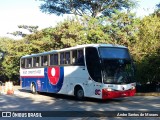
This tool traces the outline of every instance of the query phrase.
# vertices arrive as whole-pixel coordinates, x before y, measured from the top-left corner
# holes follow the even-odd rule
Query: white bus
[[[80,45],[73,47],[57,50],[35,54],[23,56],[20,61],[20,75],[21,85],[23,89],[31,90],[33,93],[40,92],[47,92],[60,94],[71,95],[75,96],[78,99],[82,99],[85,97],[95,98],[102,99],[110,99],[114,98],[134,96],[136,91],[135,87],[136,85],[134,77],[134,68],[132,60],[128,50],[126,47],[118,45],[106,44],[88,44],[86,45]]]

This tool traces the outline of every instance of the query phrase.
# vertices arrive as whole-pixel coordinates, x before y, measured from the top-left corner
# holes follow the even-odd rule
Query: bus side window
[[[73,50],[72,53],[72,64],[75,64],[77,59],[77,50]]]
[[[66,52],[65,55],[65,64],[70,64],[70,52]]]
[[[51,54],[50,57],[50,65],[54,65],[54,54]]]
[[[46,54],[45,56],[41,56],[41,66],[47,66],[48,64],[48,56]]]
[[[33,67],[38,67],[39,65],[39,57],[34,57],[33,60]]]
[[[25,68],[25,59],[21,59],[21,68]]]
[[[86,65],[89,73],[92,79],[97,82],[102,82],[101,71],[101,67],[98,53],[97,49],[93,47],[87,47],[86,50]]]
[[[36,67],[39,67],[40,64],[39,57],[36,57]]]
[[[27,68],[31,68],[32,66],[32,58],[28,58],[27,61]]]
[[[53,66],[54,65],[58,65],[58,54],[54,54]]]
[[[64,53],[62,53],[64,52],[60,53],[60,64],[64,64]]]
[[[83,50],[78,50],[78,58],[76,62],[78,65],[84,65],[84,59]]]

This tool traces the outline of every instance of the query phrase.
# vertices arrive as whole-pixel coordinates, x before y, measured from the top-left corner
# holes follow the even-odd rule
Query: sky
[[[20,30],[19,28],[18,30],[18,25],[30,25],[39,26],[39,30],[45,28],[49,27],[53,27],[59,22],[65,20],[63,19],[68,17],[66,16],[57,16],[53,14],[46,14],[41,12],[39,8],[39,7],[41,3],[39,0],[0,0],[0,37],[11,37],[9,38],[19,39],[18,37],[16,38],[12,35],[6,34],[8,33],[12,33],[12,32]],[[160,0],[137,0],[139,5],[137,8],[138,9],[133,10],[134,13],[135,11],[138,17],[142,17],[151,13],[154,11],[155,7],[156,4],[160,3]]]

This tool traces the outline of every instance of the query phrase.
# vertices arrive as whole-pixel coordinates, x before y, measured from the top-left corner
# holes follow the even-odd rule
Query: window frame
[[[25,64],[26,62],[26,67],[24,68],[32,68],[33,67],[32,64],[33,62],[32,57],[28,57],[30,58],[26,58]],[[31,59],[30,60],[30,61],[27,60]],[[31,64],[28,63],[32,62],[31,63]],[[29,67],[29,65],[30,65],[30,66]]]
[[[74,49],[74,50],[71,50],[72,53],[72,57],[71,57],[71,65],[76,65],[76,66],[85,66],[85,58],[84,57],[85,57],[85,54],[84,54],[84,48]],[[82,51],[82,56],[83,56],[83,64],[78,63],[78,60],[81,56],[79,56],[80,53],[79,53],[79,51]],[[73,55],[74,53],[73,52],[76,51],[76,58],[75,55]],[[75,58],[75,60],[73,60]],[[74,56],[74,57],[73,56]]]
[[[58,66],[59,64],[59,53],[53,53],[48,56],[50,56],[49,61],[49,66]],[[51,58],[51,56],[52,56],[52,57]],[[52,58],[54,59],[51,59]]]
[[[44,67],[49,66],[49,55],[41,55],[40,58],[40,62],[41,60],[40,65],[39,67]],[[44,60],[46,56],[47,59],[46,60],[47,63],[44,64]]]
[[[25,58],[21,58],[20,63],[20,67],[22,68],[26,68],[26,64],[25,60],[26,62]],[[23,60],[24,63],[22,63]],[[23,64],[25,65],[22,65]]]
[[[40,56],[37,56],[33,57],[33,67],[41,67],[40,66]],[[36,64],[38,63],[38,66]],[[38,62],[37,61],[38,58]]]

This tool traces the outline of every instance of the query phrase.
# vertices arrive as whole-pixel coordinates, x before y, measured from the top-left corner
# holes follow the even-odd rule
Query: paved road
[[[0,111],[160,111],[160,97],[148,96],[136,96],[129,98],[125,98],[110,100],[102,101],[94,99],[86,99],[83,101],[77,101],[74,97],[68,96],[59,95],[47,94],[42,94],[34,95],[27,91],[15,91],[15,95],[0,95]],[[123,117],[113,118],[107,117],[109,118],[104,117],[98,118],[82,117],[84,118],[73,118],[71,119],[79,120],[84,119],[82,120],[102,119],[118,119],[120,120],[125,118]],[[133,117],[129,118],[127,117],[128,120],[137,119],[137,118]],[[57,119],[69,119],[71,118],[67,118],[62,117]],[[39,119],[41,118],[34,118],[34,120]],[[16,119],[17,120],[17,118],[13,118],[11,119]],[[50,118],[44,118],[47,119],[52,119]],[[152,118],[146,118],[149,119],[154,119]],[[160,119],[158,118],[153,118],[156,119]],[[140,119],[142,119],[143,118],[138,118]]]

